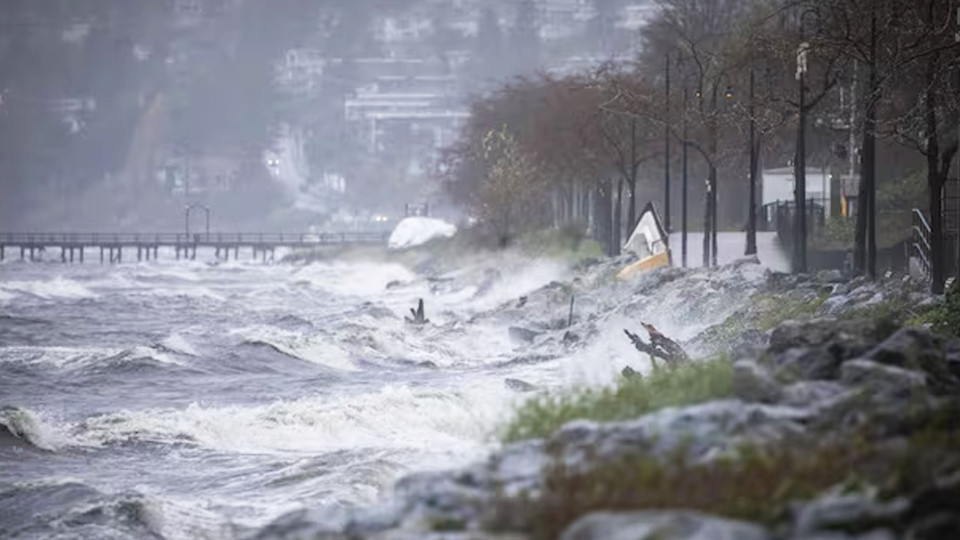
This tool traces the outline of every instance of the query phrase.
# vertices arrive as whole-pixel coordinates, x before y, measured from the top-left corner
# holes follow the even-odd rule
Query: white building
[[[762,174],[762,206],[778,202],[794,202],[795,177],[793,167],[781,167],[783,168],[763,169]],[[827,170],[807,167],[806,172],[806,197],[808,201],[812,200],[826,208],[826,215],[830,215],[831,185],[830,176]]]
[[[290,93],[297,95],[312,95],[322,89],[322,81],[327,61],[319,50],[300,48],[288,50],[281,61],[275,66],[277,84]]]

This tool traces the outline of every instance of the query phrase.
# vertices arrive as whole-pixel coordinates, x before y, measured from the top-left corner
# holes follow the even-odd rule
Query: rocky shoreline
[[[922,291],[922,285],[906,278],[846,281],[836,272],[801,277],[765,272],[752,260],[714,270],[665,269],[632,284],[616,284],[606,277],[619,262],[585,264],[572,283],[548,286],[522,302],[484,316],[509,318],[510,311],[532,305],[546,314],[565,303],[558,290],[578,292],[582,307],[571,330],[546,318],[530,339],[534,351],[576,350],[595,335],[610,310],[631,316],[644,312],[640,298],[653,292],[701,297],[700,310],[713,310],[716,322],[683,343],[699,357],[722,351],[729,355],[733,371],[732,392],[722,399],[656,410],[631,420],[601,423],[585,420],[569,422],[549,437],[509,443],[485,461],[456,471],[412,474],[398,482],[390,499],[372,508],[324,513],[306,510],[289,514],[257,534],[255,538],[486,539],[561,538],[569,540],[618,539],[793,539],[956,539],[960,531],[960,341],[938,335],[913,320],[941,302]],[[711,305],[709,292],[719,287],[737,287],[751,299],[740,306]],[[624,295],[615,305],[590,295],[599,288],[613,288]],[[564,331],[577,333],[576,342],[558,338]]]

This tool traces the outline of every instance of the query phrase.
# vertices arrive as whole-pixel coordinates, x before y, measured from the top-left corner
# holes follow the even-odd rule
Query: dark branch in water
[[[644,342],[642,338],[626,329],[623,330],[637,350],[651,356],[651,361],[654,358],[660,358],[669,363],[677,364],[689,361],[689,357],[682,347],[676,342],[660,333],[656,328],[649,324],[640,322],[647,331],[650,337],[650,343]]]
[[[422,325],[429,323],[429,319],[425,318],[424,302],[422,298],[418,301],[418,307],[415,311],[412,307],[410,310],[412,317],[405,317],[405,320],[409,323],[413,324]]]

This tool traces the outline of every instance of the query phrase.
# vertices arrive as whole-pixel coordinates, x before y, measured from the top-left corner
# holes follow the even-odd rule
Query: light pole
[[[666,59],[665,86],[665,112],[667,121],[664,134],[665,144],[665,152],[664,169],[665,173],[664,188],[664,223],[666,231],[667,243],[669,247],[669,235],[671,231],[670,188],[670,136],[671,125],[670,118],[670,54],[667,52]]]
[[[748,219],[746,245],[745,255],[753,255],[757,253],[756,234],[756,192],[757,170],[757,149],[755,139],[755,129],[756,125],[755,118],[755,77],[752,65],[750,69],[749,90],[749,143],[750,147],[749,151],[750,167],[750,183],[748,209],[749,214]]]
[[[807,239],[806,216],[806,159],[805,140],[807,108],[806,103],[806,91],[805,76],[808,69],[808,57],[810,46],[805,40],[804,33],[804,22],[807,15],[811,14],[820,17],[815,11],[808,9],[801,13],[799,23],[799,30],[800,42],[797,52],[797,70],[796,75],[799,85],[799,112],[798,131],[796,145],[795,170],[795,232],[793,269],[795,273],[805,273],[807,269]]]
[[[682,254],[682,266],[687,267],[687,237],[688,227],[687,223],[688,205],[688,146],[687,142],[688,136],[688,124],[686,116],[688,97],[688,89],[686,84],[684,84],[683,93],[682,132],[683,143],[682,150],[682,189],[681,210],[682,230],[681,234]]]

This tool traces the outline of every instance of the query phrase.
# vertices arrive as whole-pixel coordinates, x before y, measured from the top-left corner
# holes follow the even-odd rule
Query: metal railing
[[[379,232],[268,233],[254,232],[217,233],[66,233],[23,232],[25,233],[0,233],[0,244],[13,246],[22,245],[47,246],[72,245],[76,246],[117,245],[166,245],[170,246],[191,244],[208,245],[249,245],[282,246],[345,244],[375,244],[386,243],[389,233]]]

